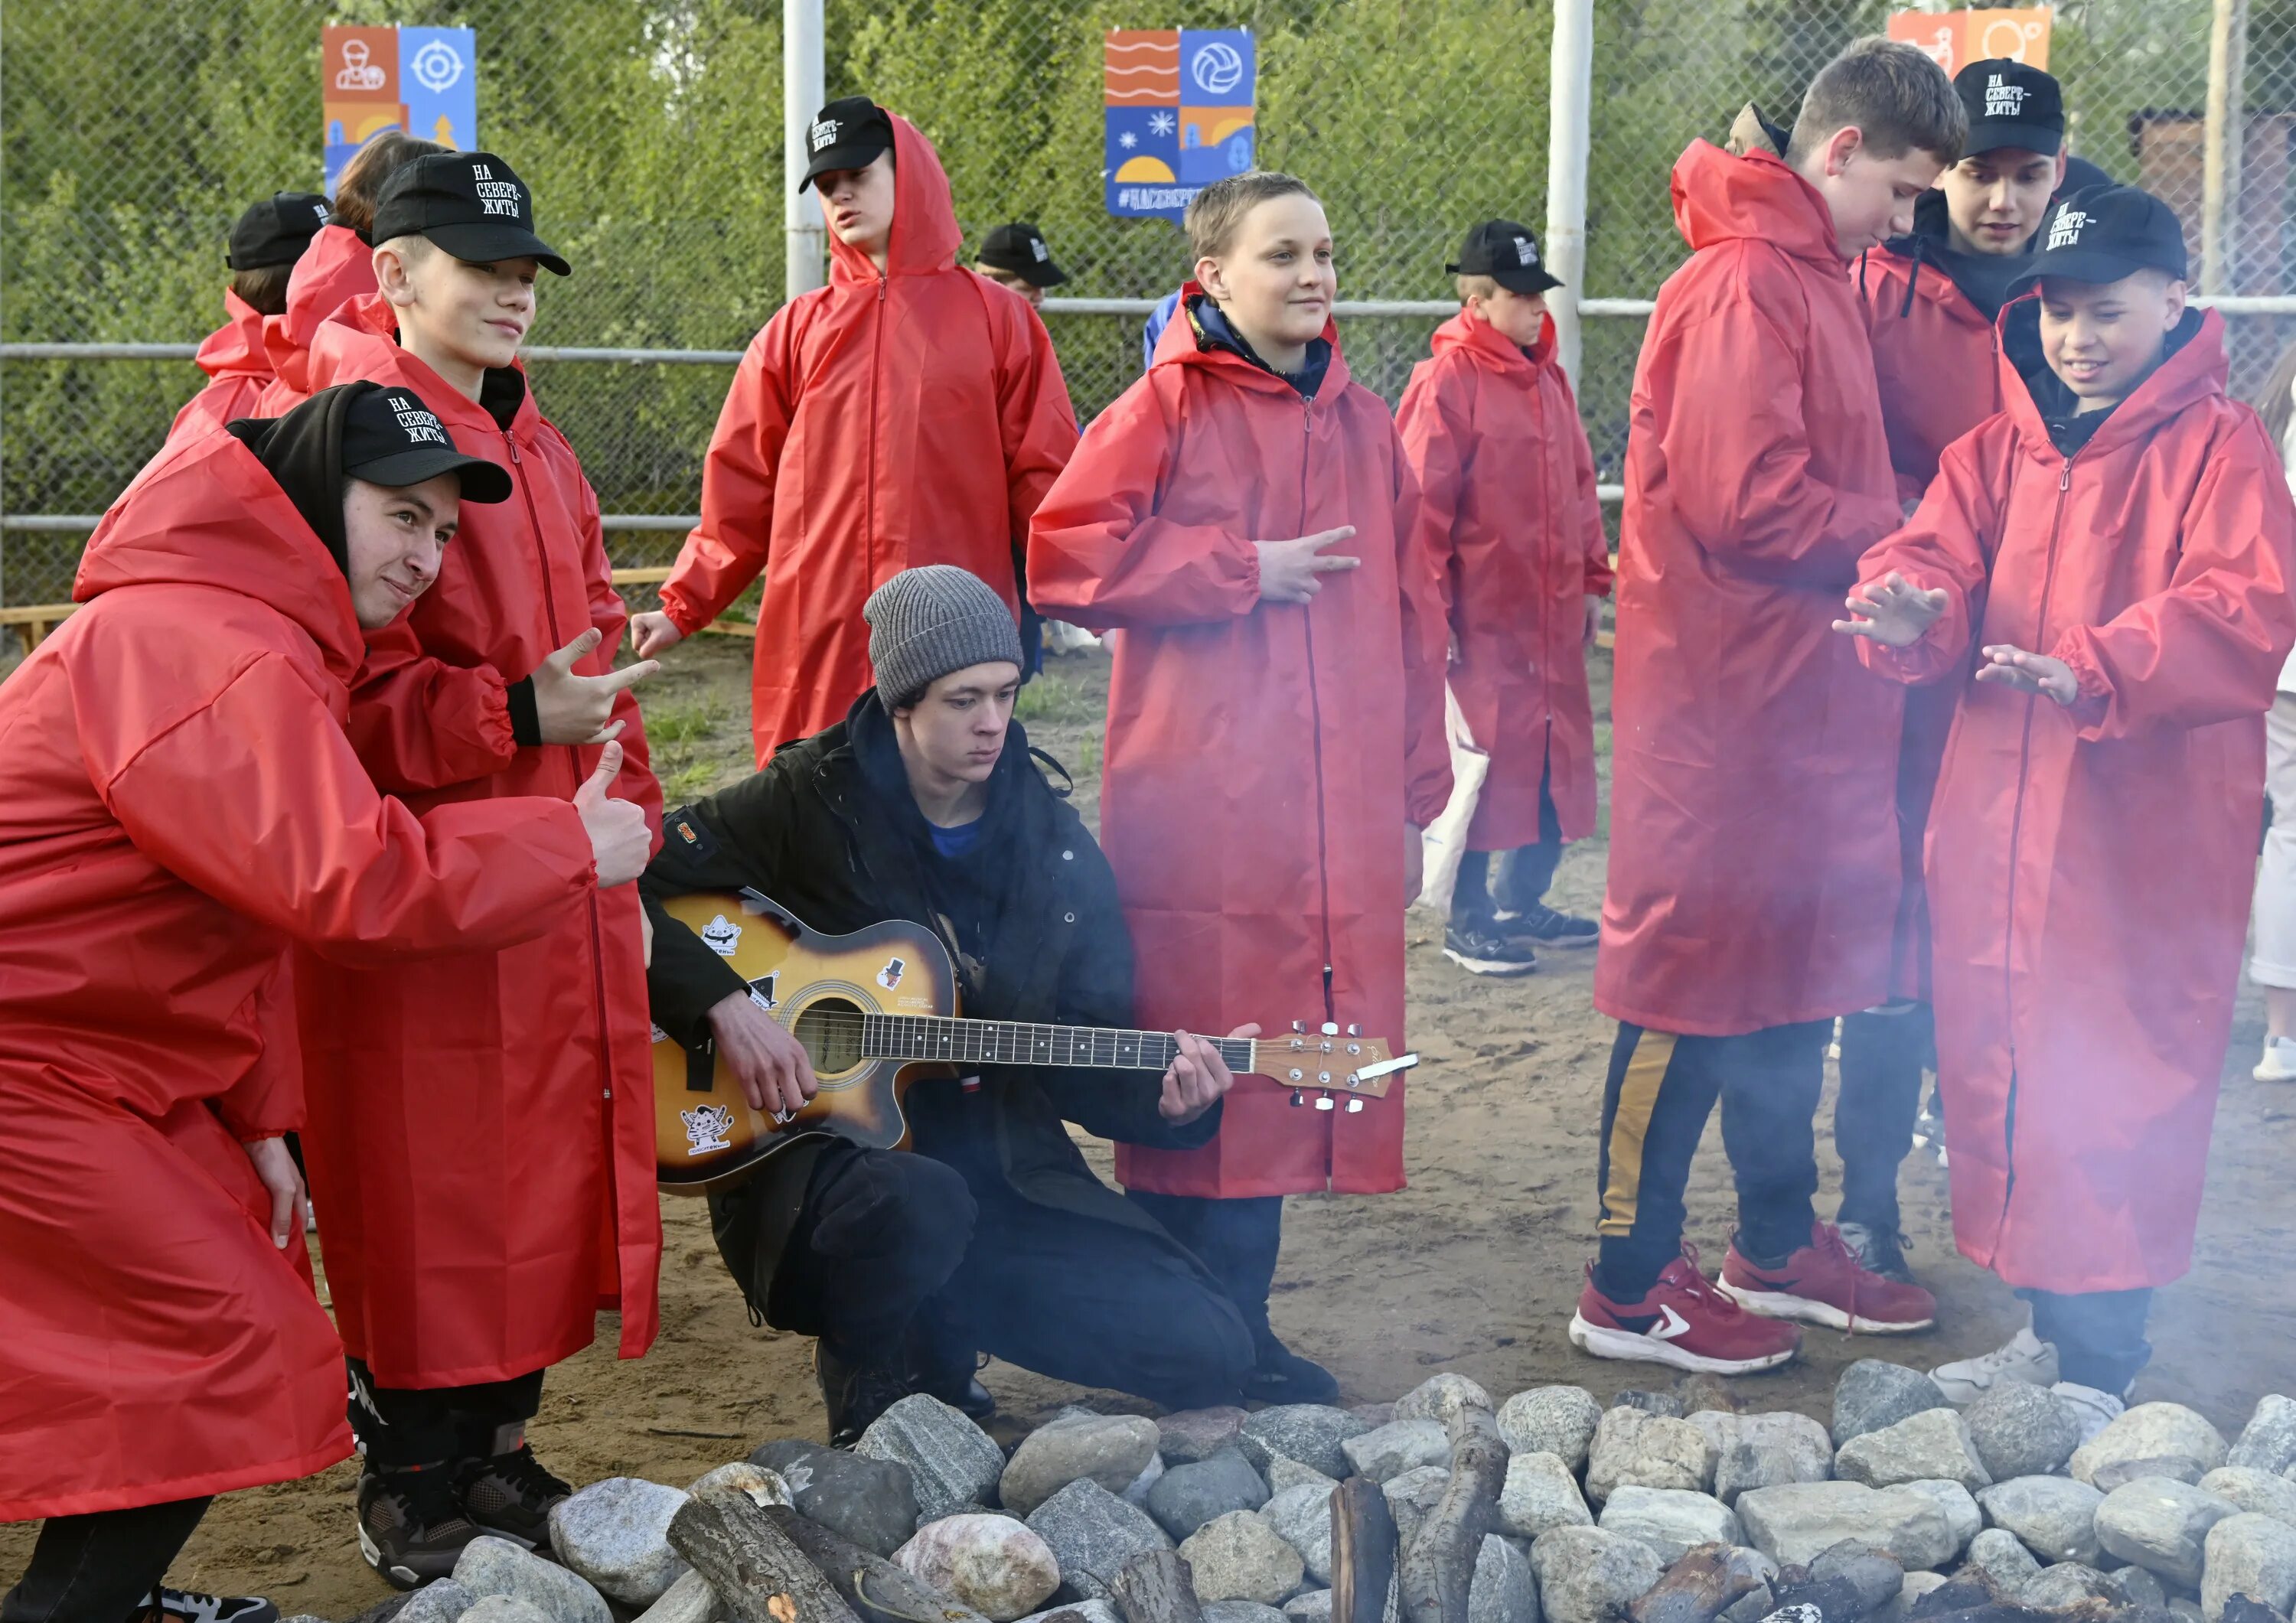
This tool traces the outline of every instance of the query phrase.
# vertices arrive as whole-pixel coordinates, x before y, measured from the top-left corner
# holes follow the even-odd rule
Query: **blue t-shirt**
[[[983,820],[979,818],[965,824],[946,827],[928,823],[930,835],[937,855],[947,861],[959,859],[969,854],[978,842]]]

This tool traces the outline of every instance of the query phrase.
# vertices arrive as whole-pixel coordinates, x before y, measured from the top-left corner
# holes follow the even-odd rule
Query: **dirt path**
[[[1412,1037],[1426,1058],[1411,1082],[1407,1192],[1388,1197],[1300,1198],[1292,1202],[1273,1316],[1289,1342],[1332,1365],[1349,1402],[1391,1399],[1439,1368],[1458,1369],[1502,1396],[1542,1381],[1580,1381],[1605,1398],[1620,1388],[1663,1382],[1665,1372],[1584,1358],[1563,1334],[1591,1246],[1596,1121],[1611,1027],[1589,1005],[1592,955],[1555,955],[1529,981],[1481,981],[1439,957],[1439,920],[1414,913],[1408,963]],[[679,1484],[775,1435],[824,1435],[808,1341],[752,1328],[713,1249],[701,1203],[666,1199],[661,1340],[647,1359],[623,1365],[611,1357],[613,1332],[553,1374],[533,1438],[544,1459],[578,1483],[622,1472]],[[2289,1165],[2296,1145],[2296,1091],[2249,1079],[2262,1020],[2251,996],[2234,1035],[2195,1271],[2161,1295],[2152,1323],[2158,1359],[2139,1382],[2139,1397],[2193,1403],[2229,1432],[2264,1392],[2296,1386],[2296,1295],[2291,1277]],[[182,1586],[270,1593],[284,1611],[345,1619],[387,1593],[355,1552],[348,1464],[310,1480],[231,1496],[213,1512],[174,1574]],[[1905,1209],[1916,1267],[1941,1297],[1941,1329],[1898,1342],[1810,1331],[1800,1364],[1739,1383],[1750,1406],[1795,1406],[1824,1417],[1840,1367],[1866,1355],[1924,1365],[1997,1345],[2016,1327],[2021,1308],[2002,1285],[1951,1254],[1943,1170],[1917,1154],[1905,1174]],[[649,706],[677,736],[660,750],[674,803],[746,766],[746,648],[707,638],[677,653]],[[1032,739],[1070,766],[1090,816],[1104,662],[1061,660],[1030,723]],[[1711,1258],[1725,1246],[1732,1211],[1718,1130],[1710,1130],[1691,1185],[1692,1237]],[[1081,1395],[1000,1364],[983,1375],[1015,1422]],[[1557,902],[1581,914],[1597,909],[1605,853],[1599,840],[1571,850],[1556,883]],[[28,1553],[29,1529],[0,1529],[0,1582],[12,1578]],[[1829,1211],[1839,1171],[1823,1144]],[[1140,1408],[1125,1398],[1095,1398],[1100,1407]]]

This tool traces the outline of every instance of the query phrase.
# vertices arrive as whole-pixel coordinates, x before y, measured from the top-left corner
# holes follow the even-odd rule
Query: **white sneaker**
[[[2046,1388],[2056,1385],[2058,1379],[2058,1357],[2054,1344],[2040,1341],[2030,1326],[2020,1330],[2008,1344],[1992,1352],[1936,1367],[1930,1374],[1951,1402],[1964,1406],[2002,1381],[2016,1381]]]
[[[2296,1082],[2296,1037],[2267,1037],[2261,1060],[2252,1071],[2253,1079],[2262,1082]]]
[[[2126,1406],[2123,1398],[2096,1389],[2068,1381],[2055,1381],[2051,1386],[2050,1390],[2074,1412],[2081,1427],[2081,1441],[2084,1445],[2092,1440],[2109,1424],[2124,1413]]]

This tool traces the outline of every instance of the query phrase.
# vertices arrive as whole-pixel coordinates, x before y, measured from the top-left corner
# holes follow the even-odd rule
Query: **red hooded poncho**
[[[1047,333],[1027,301],[955,263],[961,239],[945,174],[931,142],[895,115],[896,211],[884,275],[859,250],[832,238],[830,285],[791,299],[751,341],[727,397],[705,461],[701,517],[660,595],[663,611],[686,635],[714,619],[763,571],[750,717],[758,760],[840,719],[873,680],[861,606],[874,587],[907,567],[957,564],[986,580],[1020,613],[1014,556],[1037,505],[1077,444],[1074,414]]]
[[[1474,741],[1491,758],[1465,848],[1497,852],[1538,842],[1541,776],[1551,767],[1550,790],[1565,841],[1584,839],[1595,830],[1596,778],[1584,635],[1586,596],[1608,594],[1612,582],[1590,449],[1568,378],[1557,364],[1552,320],[1528,354],[1466,308],[1436,330],[1431,357],[1415,366],[1395,421],[1421,491],[1431,561],[1460,655],[1447,675]]]
[[[655,1334],[660,1228],[654,1176],[651,1044],[636,893],[611,889],[525,946],[363,972],[316,963],[298,970],[313,1119],[306,1136],[334,1304],[345,1343],[386,1387],[421,1388],[509,1379],[554,1364],[591,1341],[600,1301],[620,1302],[622,1356],[641,1355]],[[394,341],[391,307],[379,294],[341,311],[315,336],[308,365],[315,389],[360,379],[409,388],[434,408],[463,449],[505,464],[517,488],[505,504],[466,507],[438,581],[389,637],[377,637],[355,690],[349,732],[364,762],[420,807],[532,794],[570,798],[596,764],[595,747],[512,745],[500,672],[521,676],[588,627],[603,634],[581,674],[608,671],[627,621],[603,544],[597,504],[569,443],[539,412],[520,373],[492,373],[493,386],[517,390],[508,429]],[[614,792],[645,807],[658,830],[661,805],[635,700],[626,689],[614,706],[627,758]]]
[[[1353,1023],[1403,1049],[1405,823],[1432,821],[1451,790],[1443,722],[1441,604],[1419,526],[1418,495],[1383,401],[1351,380],[1329,324],[1330,367],[1313,401],[1228,348],[1203,344],[1185,306],[1160,340],[1154,366],[1097,419],[1035,517],[1029,555],[1032,596],[1044,612],[1097,630],[1117,628],[1103,785],[1101,840],[1114,869],[1140,968],[1137,1018],[1144,1027],[1222,1033],[1250,1021],[1273,1037],[1298,1021]],[[1266,1078],[1239,1078],[1218,1136],[1193,1152],[1117,1145],[1117,1176],[1128,1187],[1177,1194],[1240,1198],[1307,1192],[1381,1193],[1404,1186],[1402,1086],[1356,1113],[1292,1106],[1290,1090]],[[1261,603],[1255,539],[1303,536],[1345,524],[1357,532],[1342,550],[1362,567],[1323,577],[1322,592],[1307,606]]]
[[[83,607],[0,688],[0,1521],[145,1505],[299,1477],[347,1456],[340,1344],[314,1295],[299,1236],[283,1254],[269,1242],[269,1203],[239,1142],[295,1128],[303,1112],[283,953],[291,939],[368,961],[470,943],[507,945],[585,911],[594,877],[588,838],[573,809],[532,799],[444,806],[421,816],[376,794],[340,728],[362,640],[341,572],[269,473],[237,439],[217,432],[163,453],[105,517],[83,559],[76,592]]]
[[[1862,318],[1823,198],[1786,165],[1764,152],[1736,159],[1702,141],[1689,147],[1673,172],[1675,217],[1694,255],[1662,288],[1638,361],[1632,406],[1618,593],[1611,853],[1594,999],[1603,1013],[1638,1025],[1685,1035],[1726,1036],[1849,1012],[1880,1003],[1889,990],[1899,846],[1894,807],[1900,698],[1864,679],[1854,652],[1830,630],[1863,551],[1895,528],[1899,516]]]
[[[1869,665],[1901,681],[1944,682],[1960,698],[1930,822],[1927,878],[1934,923],[1937,1040],[1959,1250],[2012,1284],[2063,1293],[2167,1284],[2189,1266],[2218,1080],[2228,1041],[2260,821],[2265,713],[2296,630],[2296,518],[2280,459],[2252,410],[2226,398],[2222,317],[2192,313],[2181,344],[2070,459],[2058,450],[2015,363],[2038,370],[2037,305],[2028,300],[2004,310],[2005,412],[1946,450],[1938,478],[1909,525],[1866,556],[1859,578],[1869,584],[1893,571],[1948,595],[1948,608],[1921,641],[1902,651],[1856,641]],[[2076,672],[2080,694],[2072,707],[1973,680],[1975,649],[1999,643],[2055,656]]]
[[[262,340],[278,386],[266,396],[262,415],[280,415],[322,386],[311,381],[308,367],[308,349],[321,325],[346,304],[376,294],[378,288],[372,264],[373,249],[355,231],[331,223],[321,227],[303,250],[291,272],[285,312],[265,319]]]
[[[167,442],[196,436],[237,419],[258,415],[259,400],[275,375],[262,340],[265,317],[228,288],[225,293],[226,323],[201,344],[194,361],[211,381],[180,410],[171,424]]]

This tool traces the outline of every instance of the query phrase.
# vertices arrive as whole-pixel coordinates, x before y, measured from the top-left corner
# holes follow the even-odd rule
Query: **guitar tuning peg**
[[[1305,1021],[1296,1020],[1291,1022],[1291,1029],[1293,1034],[1304,1034],[1306,1030]]]
[[[1329,1021],[1324,1021],[1320,1028],[1320,1034],[1328,1037],[1337,1036],[1340,1029],[1336,1023]]]
[[[1346,1107],[1348,1113],[1360,1113],[1364,1108],[1364,1101],[1359,1097],[1349,1097]]]
[[[1361,1037],[1362,1029],[1359,1024],[1350,1022],[1346,1028],[1346,1035],[1351,1037]]]
[[[1332,1111],[1335,1107],[1335,1101],[1328,1094],[1319,1094],[1316,1103],[1316,1108],[1320,1111]]]
[[[1290,1104],[1295,1108],[1303,1106],[1305,1102],[1303,1091],[1296,1087],[1291,1094]]]

